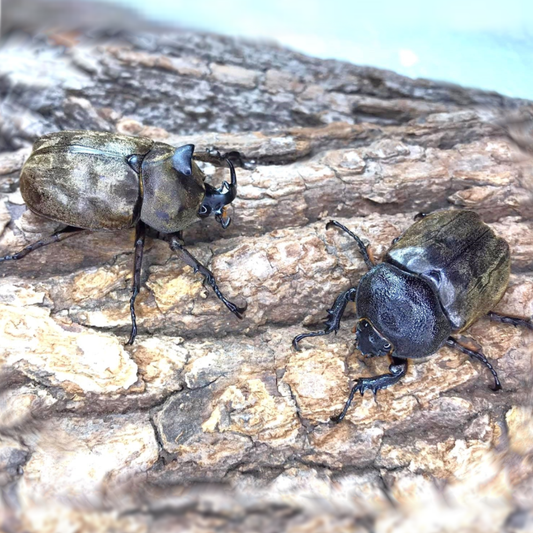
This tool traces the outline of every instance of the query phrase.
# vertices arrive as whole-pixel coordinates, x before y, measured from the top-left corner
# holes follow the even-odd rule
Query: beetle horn
[[[189,145],[185,145],[176,149],[172,158],[173,163],[173,167],[179,172],[189,177],[192,173],[192,157],[194,150],[194,145],[190,144]]]
[[[199,217],[206,217],[211,214],[215,214],[215,218],[225,230],[228,227],[231,221],[230,217],[226,215],[226,206],[232,202],[235,198],[237,193],[237,182],[236,175],[233,163],[228,158],[224,158],[230,170],[231,179],[230,183],[224,181],[221,187],[218,190],[209,184],[205,183],[205,196],[198,213]]]

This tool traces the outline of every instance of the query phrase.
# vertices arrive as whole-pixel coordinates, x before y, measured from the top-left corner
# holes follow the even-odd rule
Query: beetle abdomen
[[[502,297],[507,287],[510,269],[510,254],[507,242],[495,234],[493,230],[482,221],[477,213],[470,211],[446,210],[436,212],[427,216],[409,228],[388,251],[384,260],[406,271],[419,275],[434,287],[439,296],[440,302],[455,332],[468,328],[477,319],[491,310]]]
[[[102,132],[69,131],[49,134],[42,137],[35,143],[32,153],[24,165],[21,175],[21,193],[28,207],[37,214],[69,225],[82,228],[116,230],[132,227],[139,218],[142,200],[139,176],[127,162],[128,157],[135,153],[144,158],[154,144],[152,140]]]

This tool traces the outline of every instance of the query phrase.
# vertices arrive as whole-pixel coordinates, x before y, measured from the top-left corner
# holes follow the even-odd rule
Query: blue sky
[[[438,2],[415,0],[377,0],[365,2],[356,0],[270,0],[266,2],[239,0],[199,0],[195,2],[180,0],[119,0],[124,4],[136,9],[149,18],[186,27],[238,36],[269,38],[294,49],[314,56],[347,60],[357,64],[386,68],[413,77],[422,77],[459,83],[463,85],[497,91],[510,96],[533,99],[533,0],[449,0]]]

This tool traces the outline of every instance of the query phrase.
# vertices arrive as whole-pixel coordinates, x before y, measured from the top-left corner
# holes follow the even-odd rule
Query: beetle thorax
[[[430,285],[418,276],[405,272],[390,264],[382,263],[375,267],[362,278],[357,291],[356,299],[359,337],[358,342],[368,355],[386,355],[390,350],[396,357],[409,358],[423,357],[433,353],[440,348],[451,333],[451,328],[448,320],[442,309],[436,293]]]
[[[191,159],[193,151],[192,144],[176,149],[163,143],[156,143],[144,159],[142,165],[143,197],[141,212],[141,220],[154,229],[162,233],[171,233],[183,230],[198,219],[198,210],[205,195],[204,175]],[[182,156],[177,159],[176,154]],[[184,160],[189,163],[184,165]]]

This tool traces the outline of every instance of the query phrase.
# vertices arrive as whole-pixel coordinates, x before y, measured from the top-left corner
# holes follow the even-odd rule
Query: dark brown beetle
[[[336,221],[328,222],[327,227],[336,226],[350,235],[356,242],[369,271],[360,281],[357,287],[352,287],[338,296],[328,314],[324,330],[301,334],[293,339],[293,346],[298,350],[298,344],[303,338],[324,335],[337,331],[348,301],[355,301],[357,310],[356,342],[358,349],[366,356],[391,356],[390,374],[358,379],[352,389],[342,412],[331,420],[338,422],[343,419],[357,391],[363,395],[366,390],[377,391],[397,383],[406,374],[408,358],[422,358],[433,354],[446,344],[484,363],[493,374],[496,390],[502,388],[497,373],[483,353],[473,351],[459,343],[452,335],[463,331],[485,314],[493,320],[533,329],[532,320],[505,316],[491,311],[503,295],[508,285],[510,270],[510,255],[508,243],[501,238],[472,211],[444,210],[425,216],[421,214],[418,221],[394,242],[379,265],[374,264],[360,238]]]
[[[237,307],[222,295],[211,272],[194,258],[181,244],[181,231],[197,220],[213,214],[224,229],[231,223],[224,208],[236,198],[237,184],[235,171],[231,160],[209,151],[194,158],[218,164],[224,158],[231,172],[231,183],[224,182],[219,190],[204,182],[205,176],[193,159],[194,146],[186,145],[178,148],[143,137],[134,137],[103,132],[77,131],[65,131],[46,135],[37,140],[22,170],[20,180],[22,196],[30,210],[40,216],[63,223],[67,227],[49,237],[28,246],[16,254],[0,257],[0,261],[20,259],[36,249],[71,237],[87,230],[103,230],[114,231],[136,227],[134,271],[130,304],[132,328],[128,344],[133,343],[137,333],[134,305],[140,286],[142,257],[147,228],[151,228],[157,237],[167,241],[173,251],[180,251],[185,262],[203,275],[218,297],[232,313],[241,319],[246,307]]]

